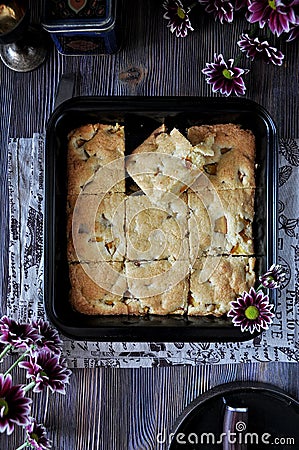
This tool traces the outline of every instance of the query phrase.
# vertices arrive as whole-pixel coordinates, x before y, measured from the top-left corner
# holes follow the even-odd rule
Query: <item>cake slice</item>
[[[76,261],[85,262],[108,261],[123,261],[125,254],[125,234],[124,230],[125,220],[125,194],[119,193],[107,193],[109,194],[70,196],[68,198],[67,217],[67,253],[68,261],[72,262]]]
[[[188,204],[190,209],[189,226],[190,256],[193,261],[200,254],[219,255],[223,254],[240,255],[254,255],[254,247],[252,226],[254,217],[254,189],[236,189],[234,190],[211,190],[207,190],[199,192],[188,192]]]
[[[124,301],[123,296],[127,288],[127,285],[123,269],[123,264],[116,262],[100,262],[96,263],[78,263],[69,265],[69,275],[71,287],[70,292],[70,300],[72,305],[75,310],[84,314],[93,315],[99,314],[108,315],[128,314],[128,309]]]
[[[179,195],[187,189],[194,182],[201,172],[201,169],[196,168],[195,161],[200,167],[203,160],[201,152],[197,153],[189,141],[175,128],[168,134],[164,125],[157,129],[136,149],[132,153],[126,160],[126,168],[129,174],[134,180],[143,192],[147,194],[153,201],[159,204],[163,201],[164,194],[169,192],[175,195]]]
[[[203,176],[199,177],[192,186],[192,190],[197,191],[213,187],[218,190],[242,188],[255,188],[254,168],[255,152],[255,139],[253,133],[248,130],[243,130],[239,125],[231,124],[222,124],[220,125],[210,125],[194,126],[189,128],[187,135],[192,145],[202,149],[207,152],[202,166],[203,170]]]
[[[173,263],[168,260],[161,260],[157,261],[126,261],[125,265],[128,287],[126,303],[128,307],[129,314],[157,314],[161,315],[174,314],[183,315],[187,310],[187,302],[189,286],[189,261],[182,261]]]
[[[139,260],[148,261],[166,259],[170,258],[174,260],[183,259],[188,259],[189,250],[188,235],[188,225],[187,221],[189,210],[188,212],[187,197],[185,193],[179,198],[171,194],[165,195],[163,206],[159,207],[152,203],[147,195],[132,195],[127,198],[126,205],[126,224],[125,228],[127,244],[126,258],[130,260]]]
[[[230,302],[234,300],[245,291],[247,291],[255,284],[255,275],[254,270],[255,262],[255,258],[247,257],[221,256],[213,256],[209,257],[204,257],[197,259],[192,270],[190,280],[190,296],[188,308],[188,315],[197,315],[201,316],[210,314],[216,316],[220,316],[226,313],[230,310]]]
[[[68,136],[68,157],[67,161],[68,177],[68,194],[73,195],[82,193],[95,194],[99,192],[125,192],[125,180],[124,157],[125,144],[124,127],[117,124],[113,125],[96,124],[94,125],[86,125],[73,130]]]

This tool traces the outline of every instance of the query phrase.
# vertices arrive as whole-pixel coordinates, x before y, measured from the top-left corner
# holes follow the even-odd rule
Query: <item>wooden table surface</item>
[[[199,15],[194,21],[195,32],[185,39],[176,39],[166,27],[166,21],[162,18],[161,1],[145,0],[123,0],[123,45],[121,51],[114,56],[80,57],[62,57],[52,46],[48,61],[37,70],[27,74],[15,73],[0,64],[1,145],[0,196],[1,201],[0,278],[2,298],[5,299],[7,283],[7,176],[6,143],[8,137],[31,137],[34,132],[43,132],[48,118],[53,108],[56,89],[60,78],[65,73],[77,74],[76,95],[154,95],[212,95],[211,89],[205,82],[201,70],[214,53],[223,51],[227,58],[237,53],[236,40],[247,24],[240,18],[232,25],[221,26],[205,15]],[[228,381],[243,380],[257,380],[271,383],[284,389],[294,396],[299,397],[298,364],[278,363],[250,363],[192,367],[175,367],[148,369],[116,369],[106,368],[74,370],[66,396],[36,395],[34,410],[39,420],[44,422],[53,441],[53,448],[59,450],[110,450],[165,449],[165,444],[158,445],[156,435],[165,429],[170,430],[176,418],[191,400],[212,387]],[[260,64],[253,65],[251,74],[246,77],[247,97],[258,102],[268,109],[277,124],[280,135],[286,137],[299,137],[298,104],[298,72],[299,54],[298,43],[290,43],[282,48],[286,55],[286,61],[282,68]],[[15,449],[22,441],[22,436],[17,432],[11,437],[0,436],[0,449]],[[41,17],[40,2],[32,2],[33,17]],[[5,312],[5,300],[1,307]]]

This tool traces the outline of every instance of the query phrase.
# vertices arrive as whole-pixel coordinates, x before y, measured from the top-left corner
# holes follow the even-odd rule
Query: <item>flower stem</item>
[[[256,290],[256,292],[257,292],[262,289],[264,288],[263,284],[260,284]]]
[[[0,356],[0,361],[1,361],[3,357],[7,354],[12,347],[13,347],[12,344],[8,344],[1,353]]]
[[[198,6],[199,2],[197,1],[198,2],[193,2],[192,4],[188,6],[188,10],[191,11],[191,9],[192,9],[197,6]]]
[[[28,445],[27,439],[26,442],[25,442],[15,450],[20,450],[25,448],[28,447],[29,443]]]
[[[5,376],[11,372],[19,363],[20,362],[24,359],[25,359],[28,354],[29,354],[30,350],[31,349],[27,349],[11,366],[5,373],[4,376]]]
[[[243,53],[241,52],[239,52],[239,53],[234,60],[234,65],[236,68],[241,61],[243,57]]]
[[[31,382],[23,388],[23,392],[25,393],[27,392],[35,386],[36,382],[34,381]]]
[[[256,23],[254,23],[251,29],[248,33],[249,38],[250,37],[254,37],[257,33],[259,29],[259,25],[257,21]]]

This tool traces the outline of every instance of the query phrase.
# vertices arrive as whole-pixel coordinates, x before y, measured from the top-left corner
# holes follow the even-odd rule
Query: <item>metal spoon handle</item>
[[[226,405],[225,410],[223,425],[223,450],[247,450],[247,445],[245,437],[247,427],[248,423],[248,408],[237,408]]]
[[[55,100],[54,109],[58,107],[60,104],[69,99],[73,97],[74,93],[75,81],[75,74],[71,73],[67,73],[69,74],[63,74],[59,82],[56,94]]]

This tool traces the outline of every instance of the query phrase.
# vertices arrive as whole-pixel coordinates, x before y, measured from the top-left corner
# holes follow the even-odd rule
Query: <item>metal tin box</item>
[[[192,124],[235,123],[253,131],[256,139],[256,173],[255,215],[253,229],[257,259],[256,272],[256,279],[276,260],[276,232],[277,148],[276,128],[269,114],[259,105],[251,101],[237,98],[225,99],[220,98],[172,97],[77,97],[66,101],[57,108],[48,122],[46,144],[45,180],[46,184],[45,235],[45,305],[48,317],[61,332],[76,339],[126,341],[164,341],[168,342],[181,341],[243,341],[253,338],[256,334],[242,333],[239,327],[234,327],[231,321],[225,317],[156,316],[152,315],[142,317],[126,316],[86,316],[73,310],[68,300],[70,287],[66,251],[66,188],[67,136],[72,129],[85,124],[101,122],[125,124],[126,130],[126,152],[129,153],[162,123],[175,127],[183,131]],[[270,301],[276,304],[276,292],[272,289],[269,293]]]
[[[59,52],[65,55],[81,55],[112,54],[117,52],[119,48],[118,36],[117,0],[48,0],[44,2],[44,12],[42,22],[44,29],[49,32]]]

